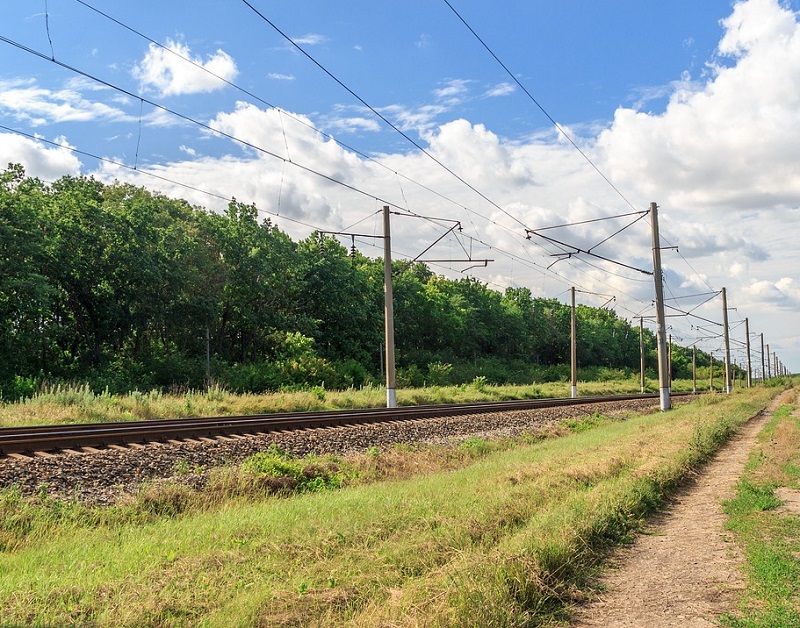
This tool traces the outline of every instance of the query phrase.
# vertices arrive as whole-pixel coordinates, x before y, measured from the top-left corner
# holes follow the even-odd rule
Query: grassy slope
[[[563,614],[579,588],[587,585],[605,546],[625,539],[691,468],[701,463],[734,428],[765,406],[774,390],[760,389],[710,397],[669,412],[605,424],[567,437],[491,453],[465,469],[355,487],[339,491],[257,501],[228,501],[203,511],[141,523],[107,514],[109,522],[96,524],[88,514],[71,524],[34,521],[33,532],[20,546],[0,554],[0,615],[6,624],[208,625],[213,626],[290,625],[533,625]]]

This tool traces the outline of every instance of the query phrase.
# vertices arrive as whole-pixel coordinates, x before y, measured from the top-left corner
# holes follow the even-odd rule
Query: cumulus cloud
[[[503,82],[496,85],[489,89],[484,93],[484,97],[491,98],[504,96],[512,94],[516,91],[516,87],[513,83],[507,82]]]
[[[65,138],[55,138],[54,143],[60,146],[49,145],[16,134],[0,133],[0,162],[3,168],[10,163],[20,163],[29,175],[41,178],[46,181],[52,181],[66,174],[77,175],[81,168],[81,163],[74,153],[70,151]]]
[[[800,127],[800,92],[795,88],[800,82],[800,27],[793,13],[774,0],[750,0],[736,4],[730,17],[721,22],[726,31],[719,45],[712,76],[702,85],[686,82],[674,89],[663,115],[652,115],[625,108],[617,110],[612,124],[597,140],[610,176],[622,185],[650,196],[656,195],[669,205],[696,208],[721,208],[738,210],[768,208],[780,203],[796,203],[800,193],[800,173],[796,166],[800,159],[800,145],[790,130]]]
[[[165,49],[151,42],[142,61],[135,65],[132,71],[133,76],[139,81],[142,89],[151,90],[163,97],[216,91],[225,87],[225,81],[232,81],[238,74],[236,63],[229,54],[219,49],[205,60],[198,56],[193,56],[191,51],[185,43],[167,39]]]
[[[789,277],[784,277],[776,281],[770,281],[766,280],[754,281],[745,287],[745,292],[748,296],[768,305],[795,308],[800,304],[800,290],[794,286],[794,279]]]
[[[100,102],[87,100],[77,89],[68,88],[57,90],[41,88],[34,79],[12,79],[10,80],[0,80],[0,110],[10,117],[35,127],[53,123],[66,122],[93,122],[103,120],[123,121],[132,119],[123,110]]]

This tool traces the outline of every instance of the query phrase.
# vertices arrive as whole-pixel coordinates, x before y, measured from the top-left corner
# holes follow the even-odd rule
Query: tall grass
[[[380,407],[386,404],[385,388],[374,386],[330,392],[320,387],[312,387],[307,390],[259,394],[237,394],[218,387],[170,395],[157,390],[145,392],[136,391],[123,395],[112,395],[107,392],[95,393],[87,386],[65,386],[59,384],[42,390],[30,397],[14,402],[0,403],[0,427],[46,424],[122,421],[193,416],[237,415],[282,412]],[[470,384],[401,389],[397,391],[398,405],[418,405],[520,399],[570,397],[570,388],[568,383],[548,383],[523,386],[493,386],[478,378]],[[580,396],[631,394],[640,392],[638,378],[595,382],[579,382]],[[691,391],[691,383],[677,380],[672,383],[674,392]]]
[[[320,492],[305,492],[293,497],[231,498],[199,508],[184,507],[186,494],[176,490],[175,508],[162,507],[107,510],[95,519],[78,504],[55,516],[51,504],[40,517],[54,517],[45,524],[23,505],[7,505],[3,519],[20,514],[19,523],[38,531],[0,553],[0,605],[6,622],[21,624],[111,624],[123,626],[279,626],[392,625],[449,626],[534,625],[568,616],[569,605],[589,583],[607,548],[630,537],[651,511],[739,425],[764,406],[773,391],[762,388],[699,400],[668,413],[643,416],[623,421],[593,420],[594,427],[562,438],[495,448],[475,441],[462,447],[474,462],[455,465],[450,470]]]

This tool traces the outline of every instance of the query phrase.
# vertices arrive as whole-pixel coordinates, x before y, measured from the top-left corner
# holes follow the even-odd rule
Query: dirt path
[[[793,400],[796,392],[788,391],[772,402],[765,413],[749,422],[712,460],[693,484],[675,498],[669,510],[652,520],[645,531],[631,546],[624,548],[612,559],[611,568],[602,580],[607,592],[576,610],[572,626],[612,628],[709,627],[718,625],[715,619],[721,614],[734,609],[739,593],[744,587],[738,550],[724,527],[725,517],[720,504],[723,499],[733,496],[733,488],[756,441],[756,437],[774,409]]]

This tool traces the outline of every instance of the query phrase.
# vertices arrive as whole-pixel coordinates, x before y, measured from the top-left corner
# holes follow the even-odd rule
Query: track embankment
[[[198,487],[206,482],[209,469],[224,464],[236,464],[251,455],[275,445],[292,456],[362,453],[371,447],[388,447],[398,443],[456,444],[470,437],[497,438],[518,436],[524,433],[551,429],[561,421],[599,412],[610,417],[618,413],[654,411],[659,406],[657,400],[616,401],[518,411],[490,413],[280,432],[254,436],[220,437],[111,448],[90,452],[61,453],[24,459],[0,458],[0,489],[15,485],[26,495],[33,495],[44,489],[51,496],[100,505],[114,503],[122,494],[134,492],[145,482],[161,479],[168,479]]]

